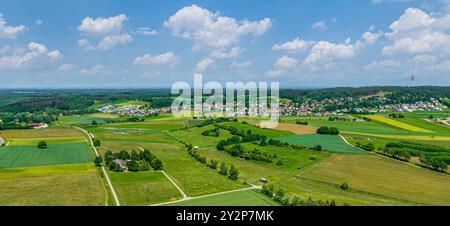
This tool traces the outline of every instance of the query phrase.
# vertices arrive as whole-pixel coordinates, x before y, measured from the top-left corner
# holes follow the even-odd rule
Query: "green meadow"
[[[93,162],[93,156],[88,149],[87,143],[66,143],[64,144],[49,144],[46,149],[38,149],[37,145],[29,146],[8,146],[0,149],[0,169],[22,167],[35,166],[54,165],[71,164]]]
[[[281,141],[286,142],[293,144],[306,146],[311,148],[317,145],[321,145],[322,149],[333,152],[344,153],[350,153],[348,154],[355,153],[361,154],[368,153],[360,149],[354,147],[348,144],[339,136],[327,135],[322,135],[312,134],[310,135],[300,135],[288,137],[281,139]]]
[[[98,172],[94,165],[90,163],[88,164],[64,165],[45,166],[37,167],[19,168],[0,170],[0,206],[103,206],[107,204],[107,193],[102,183]]]
[[[336,155],[316,165],[305,170],[298,174],[299,177],[321,182],[333,184],[338,186],[345,182],[354,190],[380,196],[401,202],[405,205],[448,205],[450,201],[450,176],[445,174],[440,173],[403,163],[389,158],[372,154],[370,155]]]
[[[175,203],[168,206],[275,206],[279,205],[278,203],[261,194],[258,190],[242,190],[244,191],[239,191],[222,194],[215,195],[206,197],[202,197],[180,202]]]
[[[110,172],[109,174],[115,189],[119,197],[119,200],[122,205],[133,206],[142,206],[172,201],[183,198],[178,190],[174,186],[165,176],[162,172],[147,172],[125,173],[116,173]]]
[[[248,130],[252,131],[253,134],[265,135],[268,139],[290,136],[294,135],[294,133],[289,131],[282,131],[270,129],[266,129],[262,128],[252,125],[235,122],[228,122],[224,123],[220,123],[221,125],[230,126],[236,127],[237,129],[246,131]]]

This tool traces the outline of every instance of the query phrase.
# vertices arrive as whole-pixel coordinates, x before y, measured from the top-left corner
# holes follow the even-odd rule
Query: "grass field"
[[[178,146],[166,144],[146,144],[146,147],[150,149],[158,158],[162,160],[164,166],[164,170],[168,173],[187,195],[192,196],[198,196],[232,190],[248,187],[239,182],[230,180],[226,177],[222,176],[215,171],[200,163],[190,156],[185,149]]]
[[[116,114],[104,113],[94,113],[92,114],[85,115],[85,117],[92,118],[111,119],[114,119],[119,117],[120,116]]]
[[[75,165],[33,167],[12,169],[0,170],[0,206],[94,206],[100,206],[105,205],[106,192],[102,185],[96,168],[91,164],[79,164]]]
[[[40,141],[44,141],[48,144],[60,144],[77,143],[81,143],[86,141],[86,137],[53,137],[49,138],[9,138],[8,141],[10,146],[37,146],[37,145]]]
[[[353,147],[349,145],[339,136],[323,135],[319,135],[316,134],[312,135],[300,135],[287,137],[280,140],[286,142],[293,144],[302,145],[308,147],[313,147],[317,145],[321,145],[323,149],[333,152],[348,153],[361,153],[363,154],[367,152]]]
[[[93,156],[89,151],[86,143],[69,143],[67,144],[50,144],[47,149],[38,149],[37,145],[31,146],[10,146],[0,149],[0,169],[7,168],[25,167],[32,166],[54,165],[65,164],[85,163],[93,161]]]
[[[205,136],[202,135],[202,132],[214,129],[216,127],[212,125],[211,125],[200,128],[195,127],[188,130],[182,130],[171,132],[168,134],[175,138],[202,148],[207,147],[215,147],[220,141],[221,140],[230,138],[232,136],[229,131],[221,129],[220,128],[220,133],[221,133],[219,137]]]
[[[439,134],[440,135],[450,135],[450,127],[448,126],[442,125],[435,123],[424,120],[426,119],[412,118],[404,118],[402,119],[398,119],[398,121],[412,125],[431,131]]]
[[[346,134],[353,136],[362,136],[379,138],[392,139],[396,140],[417,141],[431,141],[442,142],[446,142],[450,141],[450,136],[420,135],[390,135],[376,134],[358,133],[350,132],[346,132]]]
[[[55,127],[50,127],[52,128],[44,129],[38,129],[16,130],[8,130],[0,131],[0,135],[4,138],[8,139],[11,138],[11,139],[18,138],[48,138],[69,137],[81,137],[84,135],[80,131],[69,128]]]
[[[366,116],[366,117],[375,121],[379,122],[395,127],[409,131],[416,132],[418,132],[431,133],[432,131],[419,127],[406,123],[393,119],[388,118],[383,116]]]
[[[63,125],[75,125],[90,124],[93,122],[91,121],[96,121],[98,123],[105,123],[112,119],[110,117],[102,118],[97,117],[79,116],[61,116],[63,117],[59,117],[59,123]]]
[[[375,134],[403,134],[407,135],[412,134],[412,132],[404,130],[390,126],[380,123],[374,121],[370,122],[355,122],[351,121],[347,122],[341,121],[330,121],[309,121],[309,125],[317,127],[321,127],[323,126],[330,127],[334,127],[338,128],[342,132],[355,132]]]
[[[258,190],[245,190],[243,191],[239,191],[211,196],[198,198],[172,204],[174,206],[274,206],[278,205],[278,203],[261,194]]]
[[[419,118],[426,119],[430,117],[428,116],[432,116],[435,118],[446,118],[450,116],[450,112],[446,111],[439,112],[437,111],[417,111],[415,112],[402,112],[401,114],[407,117],[408,118]],[[378,113],[375,115],[380,115],[388,117],[390,113]]]
[[[108,128],[113,128],[132,129],[143,129],[155,131],[169,131],[184,128],[185,121],[183,120],[165,120],[157,121],[153,120],[155,121],[140,122],[136,123],[121,123],[109,124],[103,125],[103,127]]]
[[[344,182],[348,183],[351,188],[358,190],[396,199],[400,201],[425,205],[450,205],[450,176],[432,171],[413,166],[384,157],[376,155],[336,155],[318,164],[309,168],[299,174],[300,177],[323,182],[331,183],[338,186]]]
[[[119,200],[122,205],[133,206],[142,206],[177,200],[183,197],[165,176],[162,172],[148,172],[126,173],[114,173],[110,172],[109,174],[115,189],[119,197]]]

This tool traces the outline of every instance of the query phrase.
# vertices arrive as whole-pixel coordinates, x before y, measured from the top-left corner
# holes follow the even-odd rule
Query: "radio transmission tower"
[[[410,77],[411,81],[411,87],[414,87],[415,85],[415,76],[413,72],[411,74],[411,79]]]

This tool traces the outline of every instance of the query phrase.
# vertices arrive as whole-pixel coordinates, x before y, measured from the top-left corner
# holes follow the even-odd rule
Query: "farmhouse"
[[[125,161],[121,159],[117,159],[113,161],[122,168],[122,169],[127,171],[128,169],[127,165]]]
[[[33,128],[34,129],[41,129],[48,128],[48,124],[44,123],[32,123],[27,126],[29,126]]]

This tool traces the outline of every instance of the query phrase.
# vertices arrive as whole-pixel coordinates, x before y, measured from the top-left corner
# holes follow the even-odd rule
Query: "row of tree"
[[[282,189],[278,189],[276,192],[273,185],[263,185],[262,188],[261,193],[279,203],[284,206],[336,206],[336,202],[334,200],[330,201],[317,200],[310,197],[308,199],[304,200],[297,197],[292,198],[292,199],[287,196],[285,191]]]
[[[210,169],[215,170],[219,169],[218,173],[223,176],[227,176],[230,180],[238,180],[239,178],[239,172],[237,168],[232,164],[229,169],[226,165],[225,162],[221,162],[219,167],[219,162],[211,158],[209,162],[208,162],[206,157],[203,156],[193,149],[193,145],[182,142],[185,146],[190,156],[191,156],[201,163],[209,167]]]

